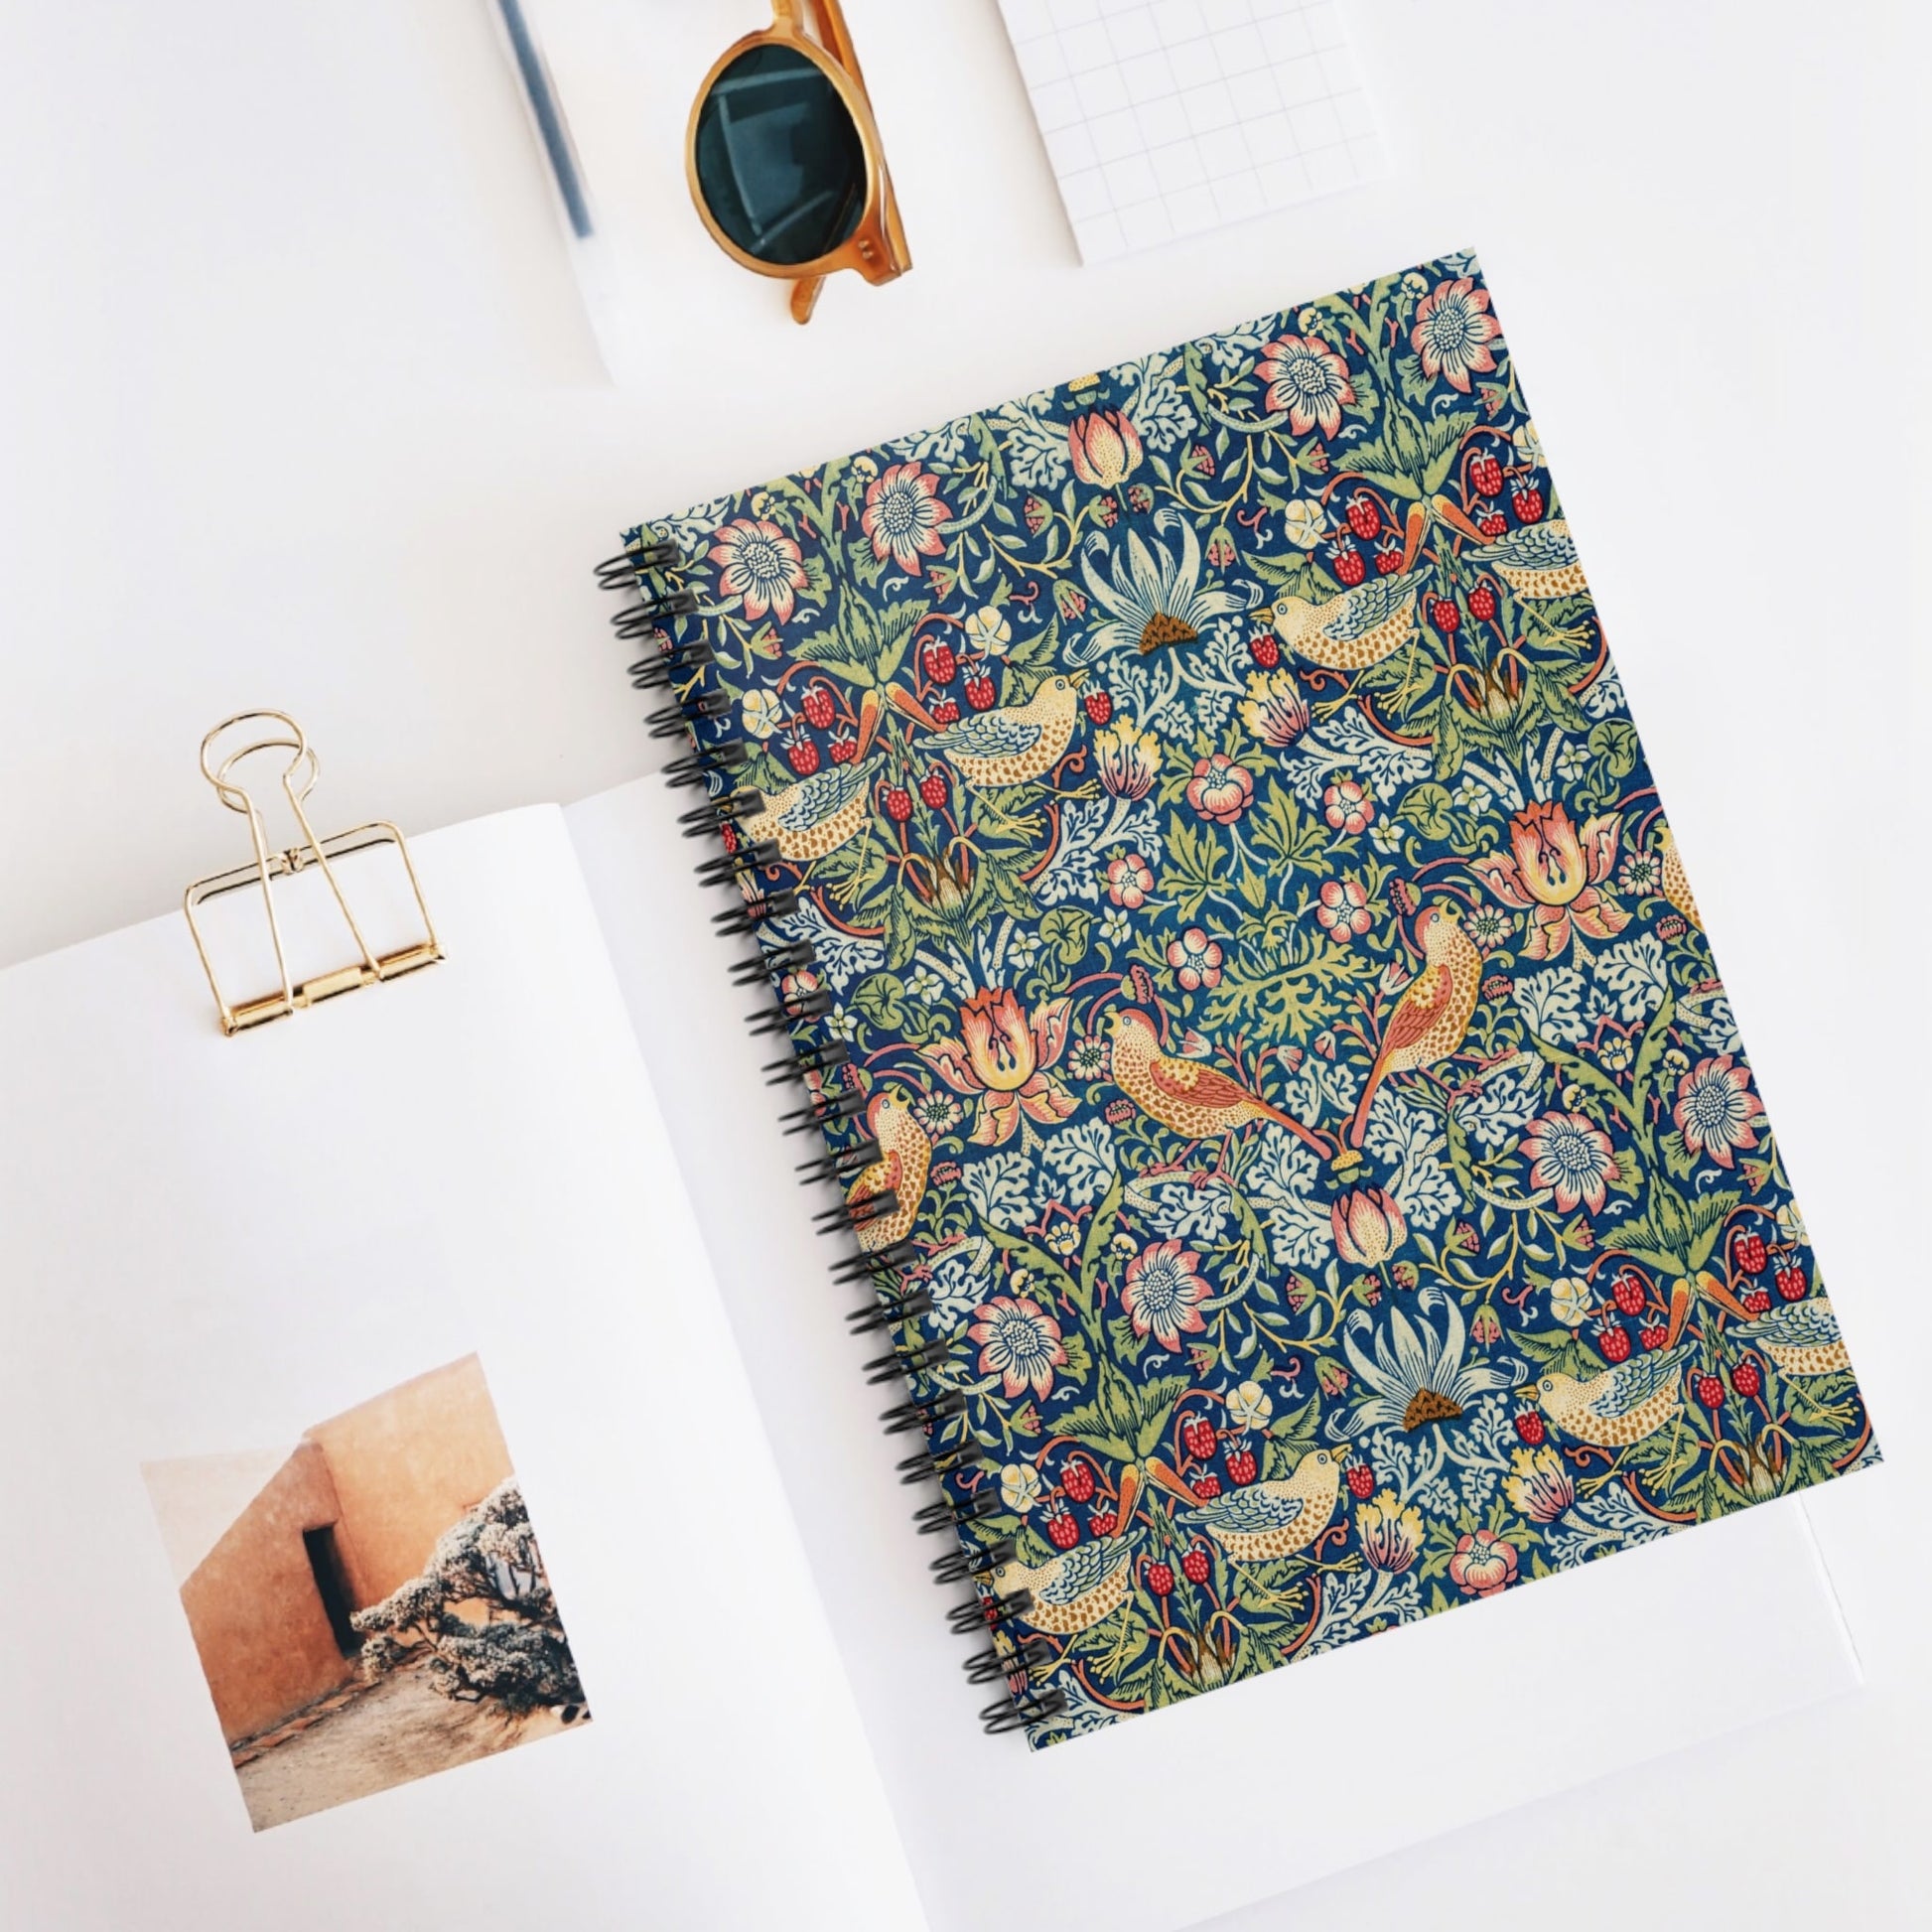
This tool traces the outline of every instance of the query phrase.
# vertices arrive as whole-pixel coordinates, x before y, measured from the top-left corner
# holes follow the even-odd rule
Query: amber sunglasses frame
[[[809,322],[826,277],[851,268],[876,285],[894,280],[912,266],[871,102],[838,0],[772,0],[772,26],[745,37],[726,50],[705,75],[688,118],[686,149],[687,180],[694,204],[713,240],[742,266],[768,277],[791,280],[790,313],[797,324]],[[766,45],[785,47],[810,61],[833,86],[857,130],[866,162],[866,197],[857,226],[838,247],[810,262],[774,265],[743,251],[720,227],[704,196],[696,164],[699,118],[717,82],[732,65],[753,49]],[[808,15],[817,16],[817,37],[808,28]]]

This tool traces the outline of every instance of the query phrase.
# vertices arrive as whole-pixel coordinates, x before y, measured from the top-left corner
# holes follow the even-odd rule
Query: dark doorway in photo
[[[303,1532],[303,1538],[310,1567],[338,1645],[345,1658],[358,1655],[362,1640],[352,1625],[353,1598],[333,1524]]]

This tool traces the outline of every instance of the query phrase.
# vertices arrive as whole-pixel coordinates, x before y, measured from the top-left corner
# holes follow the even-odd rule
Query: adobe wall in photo
[[[358,1642],[346,1619],[422,1571],[439,1536],[513,1472],[479,1360],[472,1356],[424,1374],[310,1429],[182,1583],[181,1595],[223,1732],[230,1744],[258,1733],[358,1675]],[[172,1464],[167,1486],[179,1492],[190,1464]],[[207,1457],[210,1471],[235,1457]]]

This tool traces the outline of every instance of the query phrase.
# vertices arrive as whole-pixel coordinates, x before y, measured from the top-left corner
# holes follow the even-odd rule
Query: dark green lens
[[[700,106],[695,143],[698,186],[716,223],[736,246],[761,262],[790,267],[823,257],[849,238],[862,216],[866,193],[866,159],[859,131],[832,81],[809,58],[789,47],[765,42],[746,52],[722,72]]]

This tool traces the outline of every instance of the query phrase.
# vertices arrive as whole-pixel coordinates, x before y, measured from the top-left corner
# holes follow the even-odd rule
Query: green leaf
[[[907,1013],[903,984],[893,974],[877,974],[862,982],[852,995],[852,1003],[877,1027],[897,1034],[902,1031]]]
[[[1089,912],[1073,907],[1057,907],[1044,914],[1039,923],[1039,937],[1062,964],[1070,967],[1084,957],[1088,949],[1093,917]]]
[[[1401,807],[1401,815],[1427,838],[1436,841],[1446,837],[1450,828],[1452,812],[1450,795],[1445,786],[1434,782],[1424,782],[1411,788]]]

